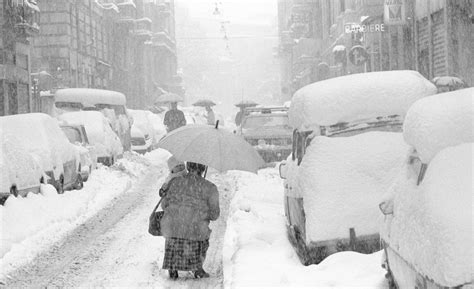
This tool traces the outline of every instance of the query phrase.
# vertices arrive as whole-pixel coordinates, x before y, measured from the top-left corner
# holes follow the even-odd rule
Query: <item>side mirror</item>
[[[389,200],[387,201],[382,202],[379,204],[379,208],[382,213],[382,214],[387,215],[393,215],[393,200]]]
[[[279,174],[281,179],[286,179],[287,175],[287,166],[286,162],[281,162],[279,166]]]

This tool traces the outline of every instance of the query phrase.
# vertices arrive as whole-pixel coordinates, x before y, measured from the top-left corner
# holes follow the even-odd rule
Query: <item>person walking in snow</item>
[[[169,182],[169,186],[166,190],[160,191],[160,196],[164,197],[161,205],[164,213],[161,223],[162,234],[165,238],[165,254],[162,268],[169,271],[169,277],[175,281],[178,277],[178,271],[193,271],[195,278],[205,278],[210,277],[208,273],[204,271],[203,265],[209,245],[210,232],[209,223],[218,219],[220,214],[219,201],[219,197],[217,187],[211,182],[203,178],[202,175],[206,168],[204,165],[188,161],[187,166],[188,173],[181,177],[175,178]]]
[[[240,110],[239,111],[236,115],[235,119],[235,123],[238,127],[239,126],[241,125],[244,113],[244,107],[242,106],[240,106]]]
[[[207,124],[210,125],[215,125],[215,116],[214,112],[210,106],[206,106],[205,108],[207,113],[206,117],[207,119]]]
[[[182,126],[186,125],[186,120],[183,112],[177,108],[177,102],[172,102],[171,105],[171,109],[166,112],[165,115],[164,120],[163,122],[167,129],[168,133]]]

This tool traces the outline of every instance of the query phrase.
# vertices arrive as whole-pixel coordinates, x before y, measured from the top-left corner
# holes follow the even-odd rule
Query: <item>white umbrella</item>
[[[188,125],[177,129],[168,134],[158,143],[158,147],[168,150],[171,153],[179,160],[200,163],[213,168],[219,171],[236,170],[248,171],[256,173],[265,163],[255,149],[242,138],[226,130],[218,128],[218,122],[215,127],[207,125]]]
[[[157,98],[155,102],[158,103],[165,103],[176,102],[180,102],[184,101],[183,97],[179,95],[173,93],[169,93],[169,92],[163,94],[158,97]]]

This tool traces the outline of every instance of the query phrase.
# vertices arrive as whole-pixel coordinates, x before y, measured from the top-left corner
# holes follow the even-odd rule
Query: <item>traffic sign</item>
[[[357,45],[352,47],[349,53],[349,59],[353,65],[360,66],[364,64],[368,59],[368,54],[365,48],[359,45]]]

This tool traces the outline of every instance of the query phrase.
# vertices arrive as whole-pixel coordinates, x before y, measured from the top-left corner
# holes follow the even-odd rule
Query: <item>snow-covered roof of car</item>
[[[417,100],[426,96],[435,94],[437,90],[433,84],[416,71],[382,71],[349,75],[316,82],[306,86],[297,91],[292,98],[289,113],[290,123],[292,127],[304,130],[308,130],[317,126],[327,126],[342,122],[350,122],[355,120],[382,116],[397,115],[404,116],[409,107]]]
[[[103,104],[118,105],[126,105],[126,99],[125,95],[119,92],[107,90],[84,88],[68,88],[58,90],[55,94],[55,102],[67,102],[80,103],[86,106],[89,105]]]
[[[406,142],[415,148],[422,162],[427,163],[441,150],[449,146],[452,146],[467,142],[474,142],[474,87],[435,95],[417,101],[408,111],[404,124],[404,135]]]
[[[42,164],[45,170],[50,169],[53,165],[57,165],[56,161],[61,160],[61,162],[69,161],[75,157],[75,151],[62,131],[59,127],[57,121],[47,114],[39,113],[30,113],[26,114],[19,114],[0,117],[0,130],[6,134],[10,133],[16,137],[28,151],[35,154],[41,158]]]
[[[409,263],[429,278],[433,278],[435,282],[445,288],[454,287],[472,282],[473,246],[472,238],[473,226],[472,214],[474,207],[473,182],[472,177],[474,158],[474,143],[466,143],[456,146],[448,147],[442,150],[433,158],[428,167],[422,183],[418,187],[415,180],[406,180],[406,178],[400,178],[393,187],[394,191],[394,206],[393,217],[385,224],[389,227],[381,232],[389,246],[393,248]]]
[[[378,206],[385,194],[404,166],[409,147],[404,141],[401,133],[375,131],[364,133],[349,137],[334,137],[316,136],[310,144],[298,170],[298,189],[303,193],[306,219],[306,237],[308,242],[312,241],[316,242],[349,237],[349,228],[354,228],[358,236],[378,233],[381,222],[381,216]]]

